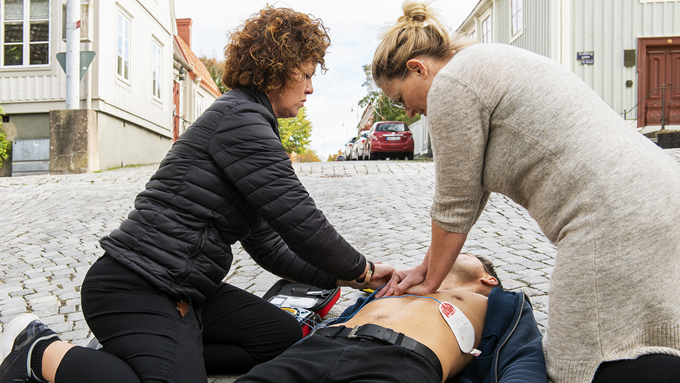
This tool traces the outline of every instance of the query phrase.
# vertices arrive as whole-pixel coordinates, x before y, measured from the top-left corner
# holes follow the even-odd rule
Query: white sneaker
[[[10,323],[6,325],[0,339],[0,364],[7,357],[12,350],[15,340],[21,331],[22,332],[32,321],[39,320],[38,315],[26,313],[14,318]]]

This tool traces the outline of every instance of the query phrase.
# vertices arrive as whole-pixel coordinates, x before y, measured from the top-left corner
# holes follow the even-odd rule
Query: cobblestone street
[[[0,321],[3,325],[24,312],[34,312],[64,339],[83,346],[92,336],[81,314],[79,288],[90,265],[102,252],[98,244],[99,238],[114,229],[132,208],[134,198],[155,171],[154,165],[91,174],[0,178]],[[429,162],[383,161],[296,164],[295,169],[310,194],[338,231],[370,260],[388,262],[400,269],[420,263],[429,245],[430,220],[428,214],[434,182],[434,164]],[[464,251],[486,256],[494,262],[505,287],[512,290],[521,289],[531,297],[541,331],[547,326],[549,282],[556,251],[527,212],[504,196],[493,194],[481,217],[469,235]],[[233,245],[234,261],[226,281],[260,296],[279,279],[259,268],[238,244]],[[337,315],[363,293],[344,288],[341,299],[330,313]],[[231,382],[234,378],[222,376],[209,379],[213,383]],[[680,149],[666,150],[680,162]]]

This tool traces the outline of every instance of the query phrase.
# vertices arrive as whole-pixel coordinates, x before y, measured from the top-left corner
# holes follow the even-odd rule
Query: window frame
[[[52,46],[51,42],[52,36],[52,19],[51,21],[52,12],[51,1],[47,0],[47,18],[31,19],[31,13],[30,0],[22,0],[23,8],[22,20],[6,20],[6,0],[3,0],[0,6],[2,21],[2,31],[0,31],[2,44],[2,49],[0,49],[0,67],[4,69],[23,68],[49,68],[51,64],[51,56]],[[31,27],[32,22],[47,22],[47,41],[30,41]],[[15,65],[5,65],[5,47],[8,45],[21,46],[21,64]],[[22,41],[9,43],[5,43],[5,25],[9,24],[22,25]],[[31,64],[31,45],[44,44],[47,46],[47,56],[46,63],[35,64]]]
[[[470,32],[468,36],[471,40],[476,41],[478,41],[476,35],[477,29],[475,28]]]
[[[132,20],[122,10],[118,9],[116,21],[116,41],[115,45],[116,53],[115,51],[116,63],[115,65],[116,69],[116,75],[119,80],[129,84],[131,81],[131,28]],[[125,57],[119,54],[119,44],[123,43],[124,47],[125,37],[124,33],[121,37],[120,22],[122,17],[124,27],[127,23],[127,32],[128,37],[127,42],[127,52],[123,52],[123,54],[127,53],[127,77],[121,74],[121,70],[124,74],[124,71],[119,64],[119,57],[124,64]],[[123,64],[122,68],[124,68]]]
[[[196,115],[195,116],[194,121],[200,117],[203,112],[203,97],[200,93],[196,92],[195,97],[195,111]]]
[[[492,22],[491,14],[490,12],[486,14],[486,15],[482,17],[481,26],[482,31],[481,32],[481,36],[480,42],[483,43],[492,43],[492,26],[491,22]]]
[[[524,7],[523,0],[510,0],[510,9],[511,7],[510,17],[511,39],[513,40],[520,36],[523,32],[523,17]]]
[[[163,47],[156,39],[152,39],[151,76],[152,81],[151,82],[153,99],[159,102],[162,102],[162,77],[163,69],[162,71],[163,55]]]

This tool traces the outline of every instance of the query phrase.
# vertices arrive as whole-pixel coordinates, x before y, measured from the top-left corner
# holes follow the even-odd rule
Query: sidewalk
[[[35,312],[65,340],[81,345],[87,344],[91,335],[81,313],[79,291],[82,280],[89,266],[101,254],[98,239],[116,228],[132,207],[134,198],[154,172],[155,166],[121,169],[93,174],[0,178],[0,323],[6,323],[23,312]],[[398,268],[409,267],[420,263],[429,245],[430,221],[428,211],[432,196],[434,167],[432,162],[352,161],[348,162],[294,164],[296,171],[312,197],[337,230],[356,248],[372,260],[392,263]],[[503,196],[493,194],[484,212],[469,235],[464,250],[489,257],[497,266],[499,276],[506,288],[525,291],[531,298],[539,325],[544,332],[547,325],[548,286],[556,251],[524,209]],[[237,243],[233,246],[234,261],[226,281],[261,296],[278,278],[259,268]],[[363,293],[344,288],[341,298],[329,315],[337,315]],[[210,378],[211,383],[231,383],[234,377],[218,376]],[[680,149],[666,150],[680,162]]]

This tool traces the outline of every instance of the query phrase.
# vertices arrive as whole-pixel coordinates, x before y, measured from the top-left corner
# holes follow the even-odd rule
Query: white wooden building
[[[194,78],[190,75],[180,82],[178,57],[187,53],[177,54],[177,28],[173,0],[81,0],[81,51],[94,51],[96,55],[80,84],[80,108],[95,110],[98,141],[99,167],[103,169],[128,164],[154,163],[161,160],[171,145],[173,133],[173,117],[179,106],[174,102],[173,89],[178,85],[191,97],[200,95],[205,98],[202,102],[202,108],[206,108],[215,98],[214,94],[207,96],[195,88],[212,88],[202,83],[212,81],[209,77],[188,85]],[[50,137],[49,110],[65,109],[66,76],[56,57],[57,53],[66,51],[65,34],[65,12],[66,0],[1,0],[0,19],[3,23],[2,34],[3,47],[0,51],[0,106],[4,109],[3,128],[12,140],[46,139]],[[189,100],[193,108],[190,114],[184,113],[184,117],[193,121],[196,112],[195,101]],[[196,65],[186,60],[185,72],[197,71]]]
[[[481,0],[457,31],[483,43],[507,43],[552,58],[574,72],[590,86],[616,111],[644,131],[658,129],[663,121],[667,127],[680,127],[680,0]]]
[[[186,130],[203,112],[217,98],[222,94],[211,77],[210,73],[202,62],[191,49],[191,39],[192,19],[177,19],[178,32],[175,41],[173,92],[173,140]]]

